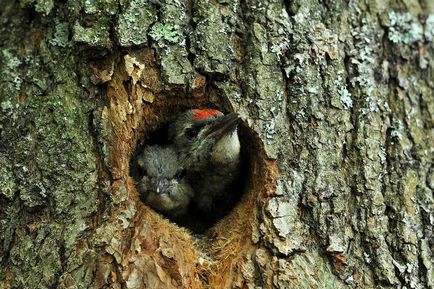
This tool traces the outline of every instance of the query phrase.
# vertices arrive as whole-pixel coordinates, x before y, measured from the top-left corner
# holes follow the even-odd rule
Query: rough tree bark
[[[2,0],[0,8],[0,251],[0,288],[429,288],[434,286],[433,249],[433,173],[434,4],[431,0],[393,1],[238,1],[98,0],[64,1],[42,0]],[[175,112],[191,107],[208,107],[238,112],[246,122],[244,139],[250,156],[249,183],[237,208],[202,235],[195,235],[167,220],[140,202],[129,171],[129,163],[136,147],[146,141],[146,136]]]

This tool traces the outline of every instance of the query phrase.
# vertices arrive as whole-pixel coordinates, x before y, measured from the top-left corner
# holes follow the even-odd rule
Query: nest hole
[[[190,202],[187,212],[180,216],[174,217],[165,214],[156,210],[155,211],[182,227],[189,229],[192,233],[202,234],[230,213],[240,201],[242,197],[248,189],[252,174],[252,154],[254,151],[252,144],[257,140],[254,136],[252,129],[245,123],[241,121],[238,126],[238,133],[241,145],[241,157],[240,176],[228,188],[228,192],[224,197],[215,199],[210,210],[205,212],[199,209],[195,202]],[[170,145],[168,138],[168,134],[169,124],[173,121],[173,117],[167,117],[157,125],[146,131],[145,136],[137,142],[136,148],[130,160],[130,175],[137,184],[145,173],[137,163],[137,159],[145,147],[149,145],[156,145],[165,146]],[[146,205],[143,199],[140,200]]]

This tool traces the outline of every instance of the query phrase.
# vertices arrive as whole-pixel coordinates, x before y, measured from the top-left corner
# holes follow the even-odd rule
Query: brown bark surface
[[[430,1],[234,1],[82,0],[78,1],[24,0],[18,1],[0,0],[0,252],[0,288],[434,288],[433,245],[434,202],[433,133],[434,92],[434,4]],[[167,219],[142,203],[137,193],[131,170],[137,152],[157,129],[179,112],[194,107],[208,107],[237,112],[244,121],[239,130],[246,156],[245,187],[230,193],[243,196],[232,211],[203,233],[195,233]]]

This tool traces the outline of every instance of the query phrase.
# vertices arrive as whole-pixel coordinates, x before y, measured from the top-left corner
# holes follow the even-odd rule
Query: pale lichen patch
[[[423,28],[414,16],[409,13],[401,13],[393,11],[388,14],[390,23],[389,24],[389,34],[388,36],[389,40],[396,44],[410,44],[421,41],[423,37]]]
[[[157,12],[155,6],[146,1],[138,0],[129,1],[128,7],[120,14],[115,28],[118,41],[121,46],[128,46],[148,44],[147,35],[152,24],[157,21]]]
[[[108,28],[104,29],[104,26],[98,27],[99,26],[88,27],[84,27],[77,21],[74,26],[73,33],[73,40],[76,42],[82,42],[92,46],[98,47],[109,48],[113,45],[112,44]]]

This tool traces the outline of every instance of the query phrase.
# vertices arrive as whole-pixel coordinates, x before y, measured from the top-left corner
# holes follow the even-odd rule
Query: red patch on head
[[[200,110],[202,109],[195,109],[194,112],[194,120],[198,120],[205,119],[211,117],[215,115],[222,115],[223,113],[218,110],[206,109]]]

